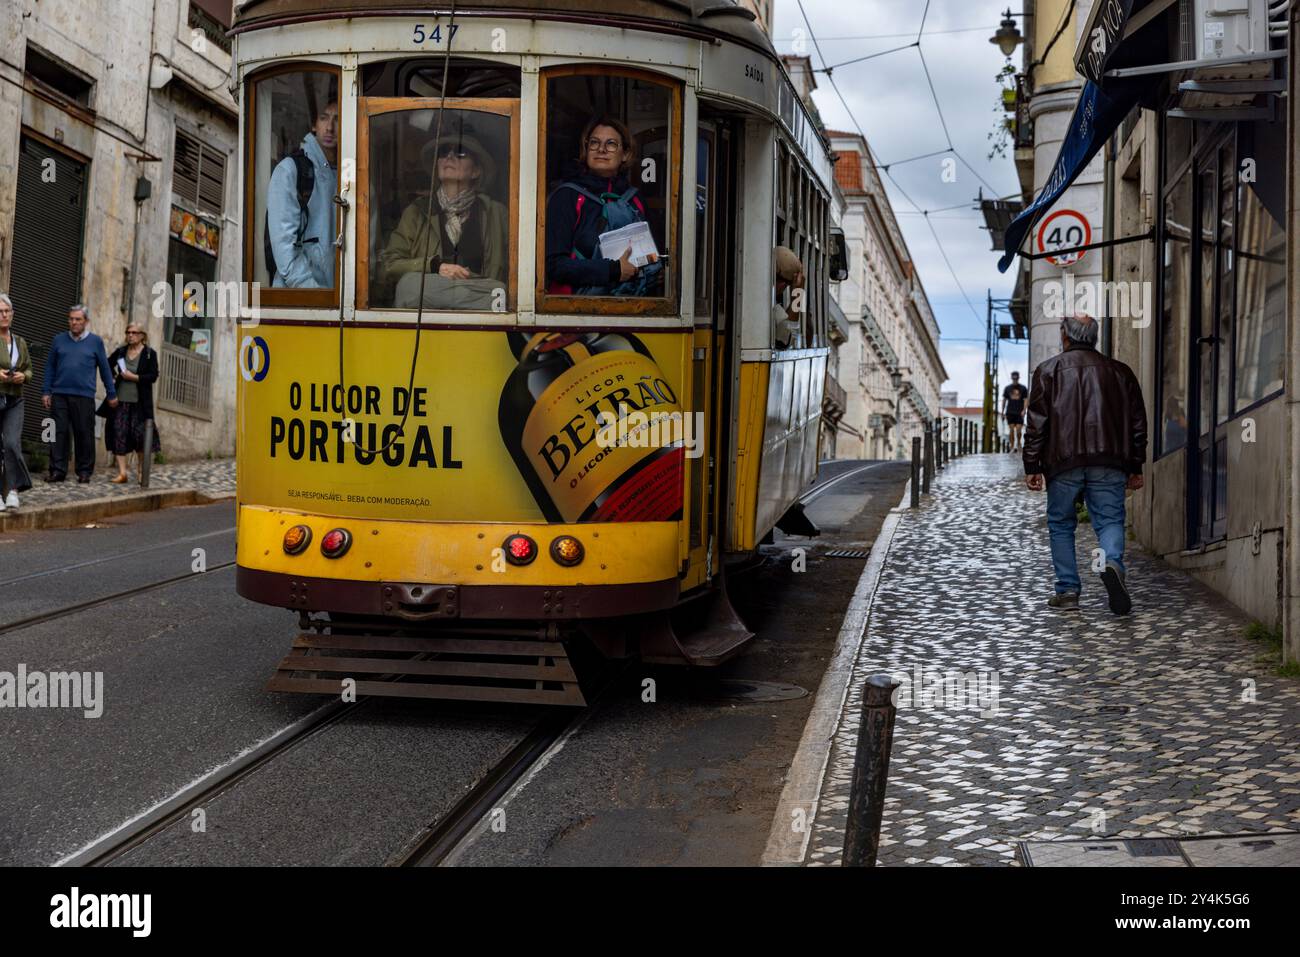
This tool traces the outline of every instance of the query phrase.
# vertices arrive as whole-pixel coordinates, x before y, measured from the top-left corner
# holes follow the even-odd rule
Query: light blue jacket
[[[297,170],[293,159],[287,156],[276,166],[271,176],[268,194],[268,226],[276,270],[272,287],[309,288],[332,288],[334,283],[334,261],[335,218],[333,199],[336,193],[337,173],[327,160],[314,135],[309,132],[302,141],[302,149],[315,168],[315,186],[308,202],[301,244],[297,240],[304,220],[297,189]]]

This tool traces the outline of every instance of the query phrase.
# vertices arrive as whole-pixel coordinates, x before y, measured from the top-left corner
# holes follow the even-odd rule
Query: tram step
[[[583,706],[586,702],[563,642],[556,640],[514,640],[497,638],[498,631],[480,630],[494,638],[462,633],[450,638],[403,634],[369,634],[346,631],[338,634],[300,634],[266,686],[267,690],[280,692],[340,695],[344,679],[353,679],[356,695],[550,704]],[[532,636],[552,638],[556,635],[533,631]],[[520,634],[503,629],[500,633]]]

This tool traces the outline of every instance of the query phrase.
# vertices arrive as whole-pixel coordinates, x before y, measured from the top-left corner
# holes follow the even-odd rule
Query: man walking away
[[[1107,590],[1110,610],[1121,615],[1132,609],[1122,560],[1125,541],[1125,489],[1142,489],[1147,440],[1146,412],[1139,383],[1128,365],[1097,353],[1098,325],[1091,317],[1083,315],[1061,320],[1062,352],[1038,364],[1033,374],[1023,455],[1027,487],[1033,491],[1047,490],[1047,513],[1052,558],[1056,577],[1055,594],[1046,604],[1055,609],[1077,611],[1081,586],[1075,557],[1076,497],[1081,491],[1101,548],[1104,567],[1100,577]]]
[[[1012,383],[1003,390],[1003,415],[1008,427],[1012,453],[1023,451],[1022,438],[1024,407],[1030,392],[1019,381],[1019,373],[1015,370],[1011,374]]]
[[[94,420],[95,416],[96,370],[104,383],[109,406],[117,406],[115,384],[102,339],[88,330],[88,310],[83,304],[70,307],[68,315],[69,331],[56,336],[51,345],[45,368],[43,403],[45,409],[52,411],[56,429],[47,482],[60,482],[66,479],[70,438],[75,444],[76,472],[80,483],[89,482],[95,466]]]

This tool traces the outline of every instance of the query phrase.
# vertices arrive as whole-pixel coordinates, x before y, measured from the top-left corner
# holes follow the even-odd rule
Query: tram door
[[[734,204],[733,133],[728,123],[720,118],[702,118],[698,124],[695,202],[696,223],[695,320],[692,358],[692,409],[701,413],[705,434],[697,436],[702,454],[688,460],[687,479],[690,488],[689,549],[694,583],[701,583],[717,571],[722,537],[715,533],[718,464],[727,454],[725,443],[718,443],[724,411],[718,399],[726,392],[729,379],[723,365],[728,351],[724,348],[731,317]]]

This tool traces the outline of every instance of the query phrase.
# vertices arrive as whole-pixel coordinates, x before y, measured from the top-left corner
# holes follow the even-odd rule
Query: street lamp
[[[989,42],[997,45],[1003,54],[1009,58],[1024,39],[1020,32],[1009,8],[1005,12],[999,28]]]

